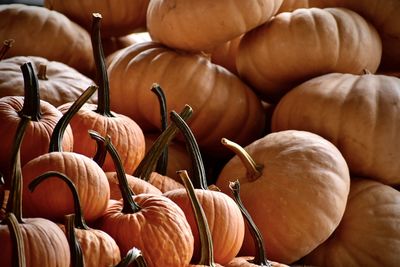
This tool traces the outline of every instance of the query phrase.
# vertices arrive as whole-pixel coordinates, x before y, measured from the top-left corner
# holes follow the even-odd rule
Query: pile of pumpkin
[[[27,6],[22,4],[0,5],[0,39],[5,41],[0,52],[0,174],[0,266],[256,266],[398,266],[400,258],[400,164],[400,78],[400,31],[400,0],[257,0],[236,1],[193,0],[89,1],[44,0],[44,7]]]

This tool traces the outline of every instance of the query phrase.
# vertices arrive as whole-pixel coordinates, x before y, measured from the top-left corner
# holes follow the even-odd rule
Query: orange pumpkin
[[[291,12],[299,8],[308,8],[309,6],[309,0],[283,0],[283,2],[277,13],[286,12]]]
[[[219,45],[215,47],[209,52],[211,55],[211,62],[224,67],[233,73],[237,75],[238,73],[236,65],[236,57],[238,49],[241,39],[243,35],[240,35],[240,36],[233,39],[229,41]]]

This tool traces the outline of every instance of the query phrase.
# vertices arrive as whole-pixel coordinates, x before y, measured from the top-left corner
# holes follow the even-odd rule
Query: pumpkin
[[[400,223],[400,192],[391,187],[378,182],[363,178],[358,178],[352,177],[349,197],[345,213],[341,222],[338,227],[329,239],[305,257],[303,262],[313,265],[330,267],[359,266],[382,266],[393,267],[398,266],[399,261],[400,249],[398,245],[400,241],[400,232],[397,230]]]
[[[237,75],[238,74],[236,66],[236,57],[239,45],[240,42],[243,35],[241,35],[231,40],[216,46],[209,52],[211,55],[211,62],[224,67],[233,73]]]
[[[1,49],[0,50],[0,61],[4,59],[5,56],[8,51],[12,46],[15,41],[14,39],[7,39],[3,41],[3,45]]]
[[[8,253],[12,255],[12,264],[6,263],[7,257],[1,258],[0,262],[1,266],[7,267],[9,266],[22,267],[26,267],[25,250],[21,229],[15,216],[13,213],[8,213],[5,218],[1,220],[2,223],[7,225],[9,233],[9,237],[12,243],[12,253]],[[0,227],[0,233],[5,231],[5,230],[2,224]],[[8,250],[11,248],[6,245],[2,250]],[[2,239],[0,236],[0,240]]]
[[[287,12],[291,12],[299,8],[308,8],[309,6],[309,0],[283,0],[283,2],[277,13]]]
[[[315,8],[303,9],[278,14],[269,22],[245,34],[240,43],[237,55],[237,67],[240,77],[253,86],[262,98],[276,103],[282,96],[295,86],[311,78],[328,73],[337,72],[359,74],[364,69],[368,69],[372,72],[376,71],[380,63],[382,50],[380,38],[375,28],[363,18],[353,11],[342,8],[329,8],[323,9]]]
[[[381,75],[365,74],[359,75],[332,73],[312,79],[300,85],[284,96],[275,109],[272,120],[272,131],[278,131],[293,129],[311,131],[329,140],[336,145],[343,155],[352,173],[359,176],[369,177],[387,184],[400,184],[398,162],[400,158],[398,137],[400,133],[399,121],[400,107],[400,79],[395,77]]]
[[[42,57],[30,56],[14,56],[0,61],[0,97],[9,96],[24,96],[24,83],[22,78],[20,66],[28,61],[32,64],[34,71],[37,75],[39,89],[41,99],[57,107],[65,103],[75,101],[83,92],[86,88],[94,83],[91,79],[80,73],[74,69],[63,63],[54,61],[50,61]],[[90,103],[97,103],[97,96],[94,96],[86,102]]]
[[[12,49],[9,50],[6,57],[21,56],[40,56],[52,61],[56,61],[64,63],[84,74],[88,75],[92,72],[94,65],[92,54],[92,49],[88,32],[59,12],[52,11],[46,8],[37,6],[31,6],[20,4],[10,4],[6,5],[0,5],[0,40],[11,38],[15,40]]]
[[[88,31],[90,31],[92,22],[91,17],[92,13],[97,12],[103,15],[104,19],[103,24],[103,33],[104,37],[117,37],[125,35],[146,27],[146,13],[149,2],[149,0],[140,0],[136,1],[122,0],[117,1],[113,0],[100,1],[94,0],[85,1],[75,0],[66,2],[62,0],[44,0],[44,6],[51,10],[54,10],[64,14],[72,20],[80,25]]]
[[[179,110],[186,104],[190,105],[195,112],[190,122],[191,127],[202,150],[208,154],[212,153],[223,156],[224,150],[218,145],[221,137],[226,136],[239,143],[244,144],[250,142],[262,133],[265,125],[261,102],[251,89],[236,76],[220,66],[213,64],[205,57],[199,54],[189,54],[167,48],[158,43],[152,42],[143,42],[124,49],[113,61],[108,70],[110,82],[110,88],[111,108],[117,112],[127,115],[137,122],[145,133],[159,129],[160,116],[157,109],[147,109],[142,107],[158,106],[157,101],[149,90],[154,82],[159,84],[163,89],[168,99],[167,110]]]
[[[310,252],[327,239],[337,227],[344,213],[349,192],[350,176],[347,164],[339,150],[330,142],[318,135],[303,131],[288,130],[269,134],[243,148],[227,139],[222,139],[223,144],[237,153],[222,169],[216,183],[222,192],[229,193],[229,183],[233,178],[238,179],[241,185],[241,199],[258,227],[268,247],[269,259],[275,261],[287,264],[291,264]],[[250,233],[246,231],[240,255],[255,255],[255,250]]]
[[[170,47],[184,50],[195,51],[205,51],[237,37],[269,20],[277,11],[283,0],[266,0],[260,1],[250,0],[246,1],[238,0],[234,1],[230,0],[220,1],[207,0],[203,1],[190,0],[154,0],[149,3],[147,14],[147,28],[153,40],[158,41]]]

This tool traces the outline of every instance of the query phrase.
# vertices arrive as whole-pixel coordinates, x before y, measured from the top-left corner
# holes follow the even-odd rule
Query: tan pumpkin
[[[400,126],[399,122],[400,114],[400,78],[389,76],[368,74],[360,75],[333,73],[312,79],[296,87],[281,100],[275,109],[272,120],[272,130],[277,131],[293,129],[310,131],[320,135],[329,140],[338,147],[346,160],[351,172],[360,176],[372,178],[387,184],[399,184],[400,180],[398,163],[400,158],[399,148],[400,144],[398,137],[400,133]]]
[[[221,1],[207,0],[200,1],[194,0],[154,0],[149,3],[147,14],[147,28],[153,40],[158,41],[170,47],[192,51],[206,51],[218,45],[233,39],[269,20],[277,11],[283,0],[249,0],[245,1],[239,0],[219,0]]]
[[[314,8],[307,9],[304,8],[278,14],[269,22],[245,34],[240,44],[237,56],[237,67],[240,76],[257,90],[260,95],[265,99],[276,102],[287,92],[295,86],[309,79],[326,73],[337,72],[358,74],[364,69],[368,69],[372,72],[376,71],[380,63],[382,50],[380,38],[375,28],[363,18],[353,11],[342,8],[328,8],[324,9]]]
[[[346,205],[350,181],[349,171],[345,160],[337,148],[327,140],[315,134],[309,132],[292,130],[272,133],[252,143],[243,149],[228,140],[223,139],[223,143],[238,154],[231,159],[223,168],[215,184],[224,192],[229,192],[229,181],[236,178],[241,183],[241,199],[258,227],[268,247],[268,256],[270,260],[286,264],[292,264],[310,252],[327,239],[337,227],[343,215]],[[240,255],[255,255],[255,248],[250,233],[246,231],[244,240]]]
[[[398,266],[399,262],[400,249],[398,245],[400,241],[400,233],[398,227],[400,223],[400,192],[389,186],[370,180],[352,177],[349,197],[347,206],[342,220],[338,227],[328,240],[321,245],[304,258],[304,263],[318,266],[335,267],[362,266],[377,266],[394,267]]]
[[[149,0],[138,0],[134,1],[126,0],[104,0],[100,1],[96,0],[83,1],[77,0],[71,0],[67,1],[59,0],[44,0],[44,6],[48,8],[62,13],[89,31],[91,30],[92,21],[91,16],[93,12],[101,13],[105,20],[102,23],[104,37],[117,37],[126,35],[140,29],[144,29],[146,26],[146,13],[149,2]]]
[[[92,50],[89,33],[59,12],[51,11],[47,8],[36,6],[31,6],[20,4],[9,4],[7,5],[0,5],[0,40],[12,38],[16,41],[6,55],[6,57],[21,56],[38,56],[46,58],[49,60],[62,62],[83,73],[89,75],[94,69],[94,61],[92,55]]]

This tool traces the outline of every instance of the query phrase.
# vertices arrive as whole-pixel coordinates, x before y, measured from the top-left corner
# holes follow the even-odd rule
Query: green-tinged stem
[[[109,84],[107,71],[105,62],[105,58],[101,40],[101,32],[100,32],[102,16],[98,13],[92,13],[92,20],[91,39],[93,50],[93,54],[96,66],[96,82],[99,87],[98,94],[98,102],[96,112],[97,113],[103,116],[110,117],[114,117],[110,110],[110,105]]]
[[[11,162],[12,165],[11,170],[11,182],[10,180],[11,188],[6,209],[6,213],[13,213],[19,223],[23,223],[22,208],[22,184],[23,182],[21,165],[20,150],[21,145],[25,132],[26,127],[31,121],[30,117],[23,115],[18,125],[16,133],[13,144]]]
[[[163,131],[161,135],[157,138],[148,151],[133,174],[133,176],[140,178],[148,182],[150,175],[154,170],[157,162],[163,150],[175,136],[178,130],[177,126],[173,122]],[[193,110],[189,105],[185,105],[185,106],[180,115],[182,119],[187,120],[191,117]]]
[[[212,267],[216,267],[214,260],[212,238],[211,233],[207,221],[206,216],[202,207],[200,204],[198,199],[195,193],[195,190],[186,170],[177,171],[177,172],[181,179],[185,187],[193,209],[197,224],[198,229],[201,248],[201,253],[200,260],[198,265],[203,265]]]
[[[235,153],[240,159],[244,165],[246,169],[247,173],[247,179],[250,181],[254,181],[258,179],[262,174],[262,173],[264,166],[256,163],[245,149],[236,143],[233,142],[225,138],[221,138],[221,143]]]
[[[65,182],[68,187],[70,190],[73,197],[74,205],[75,223],[74,223],[76,228],[88,230],[89,228],[86,224],[85,220],[84,219],[83,212],[81,207],[80,200],[77,190],[74,184],[65,174],[55,171],[48,171],[37,177],[33,180],[31,182],[28,186],[29,190],[33,193],[37,186],[41,184],[44,180],[46,180],[50,178],[55,178],[60,179]]]
[[[66,129],[70,122],[73,117],[86,102],[94,93],[98,88],[97,86],[91,85],[82,93],[70,107],[66,113],[64,113],[57,123],[52,133],[51,140],[50,138],[49,152],[62,152],[62,140]]]
[[[253,220],[251,216],[243,204],[240,197],[240,184],[238,180],[234,182],[230,182],[229,187],[233,194],[234,199],[242,213],[246,221],[255,244],[256,252],[254,259],[250,262],[260,266],[272,267],[272,266],[267,259],[266,256],[264,243],[262,235]]]
[[[24,83],[24,101],[22,109],[19,113],[21,117],[23,115],[30,116],[32,121],[39,121],[41,117],[41,112],[39,88],[38,81],[31,63],[28,62],[21,65],[21,70],[23,75]]]
[[[195,188],[207,190],[207,182],[205,169],[200,150],[197,142],[195,138],[193,133],[190,128],[187,124],[176,112],[172,111],[170,115],[171,119],[183,134],[185,138],[187,150],[189,151],[191,157],[193,169],[193,178],[192,178],[195,182]]]
[[[24,242],[21,229],[16,217],[13,213],[8,213],[2,223],[7,224],[12,242],[13,247],[12,256],[12,266],[17,267],[25,267],[26,265]]]
[[[152,88],[151,89],[153,93],[155,93],[158,98],[159,102],[160,109],[161,123],[161,130],[163,131],[167,128],[168,124],[167,119],[167,109],[166,98],[164,93],[161,87],[157,84],[153,84]],[[157,162],[157,165],[155,169],[156,172],[162,175],[166,175],[167,171],[168,161],[168,146],[165,146],[165,147],[160,157]]]
[[[4,58],[6,54],[12,46],[15,41],[14,39],[8,39],[4,41],[3,44],[2,48],[0,50],[0,61]]]
[[[128,184],[125,171],[121,162],[120,157],[116,149],[111,140],[108,141],[98,133],[92,130],[89,130],[89,133],[92,139],[102,141],[106,146],[108,152],[112,158],[113,162],[116,169],[117,177],[122,198],[123,198],[123,208],[121,212],[127,214],[132,214],[137,212],[141,210],[141,207],[133,200],[132,196],[134,195]]]
[[[85,267],[84,260],[82,249],[79,242],[76,237],[75,230],[75,214],[70,214],[65,216],[65,224],[64,224],[67,237],[70,249],[71,259],[71,267]]]
[[[120,263],[115,266],[116,267],[126,267],[130,266],[141,267],[147,267],[147,264],[140,250],[136,248],[132,248],[132,249],[128,251],[126,256],[122,259]]]

